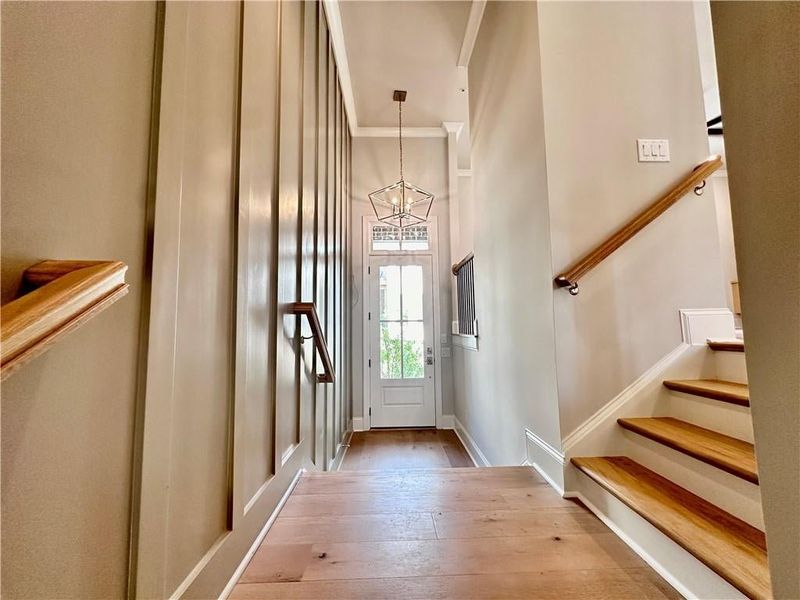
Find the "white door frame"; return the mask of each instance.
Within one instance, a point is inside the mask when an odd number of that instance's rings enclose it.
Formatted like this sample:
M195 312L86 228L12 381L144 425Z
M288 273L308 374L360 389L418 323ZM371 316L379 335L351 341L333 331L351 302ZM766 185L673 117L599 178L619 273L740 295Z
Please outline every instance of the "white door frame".
M426 255L431 257L433 294L433 319L435 423L437 429L451 428L451 424L445 423L442 412L442 385L441 352L442 321L441 316L438 229L438 221L436 216L429 217L427 224L429 228L429 249L425 251L371 251L371 226L379 223L374 216L364 215L362 219L362 285L361 289L362 319L362 354L363 368L362 385L363 395L362 414L363 430L371 429L370 406L371 408L370 369L367 362L370 357L370 342L368 312L368 299L369 281L368 269L371 256L417 256Z

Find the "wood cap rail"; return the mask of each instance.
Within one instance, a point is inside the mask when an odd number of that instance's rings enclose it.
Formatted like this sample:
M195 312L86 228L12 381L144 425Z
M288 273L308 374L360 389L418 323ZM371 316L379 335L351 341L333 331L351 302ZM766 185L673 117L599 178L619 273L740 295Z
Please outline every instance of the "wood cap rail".
M323 365L324 373L318 375L318 383L333 383L335 380L335 374L332 362L327 347L326 341L318 316L314 302L296 302L289 305L289 312L296 315L305 315L308 320L315 346L320 356Z
M572 295L576 295L578 291L578 280L590 271L611 254L674 204L691 190L700 195L705 184L704 180L723 165L719 155L712 155L696 167L687 175L667 192L575 263L566 271L558 275L555 279L555 284L560 287L567 287Z
M2 306L0 310L0 337L1 353L0 379L4 380L27 362L44 352L60 338L81 325L128 293L128 285L125 281L126 264L116 261L88 261L48 260L28 268L23 275L23 287L32 291Z
M474 254L471 252L465 256L462 260L457 263L453 264L451 269L453 276L457 276L459 270L468 262L474 258Z

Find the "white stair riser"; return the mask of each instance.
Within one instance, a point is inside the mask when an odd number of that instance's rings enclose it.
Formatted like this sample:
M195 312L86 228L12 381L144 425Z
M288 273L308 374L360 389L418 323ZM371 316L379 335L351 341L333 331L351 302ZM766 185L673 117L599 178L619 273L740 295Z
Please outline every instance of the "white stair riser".
M718 379L740 383L748 383L747 377L745 353L739 352L718 351L713 353L716 365L717 377Z
M657 416L669 416L752 443L754 439L750 408L682 392L670 391L663 399L658 408Z
M764 526L761 505L760 491L758 486L659 443L627 430L623 430L623 442L620 448L622 454L645 466L680 486L703 498L757 528L763 530Z

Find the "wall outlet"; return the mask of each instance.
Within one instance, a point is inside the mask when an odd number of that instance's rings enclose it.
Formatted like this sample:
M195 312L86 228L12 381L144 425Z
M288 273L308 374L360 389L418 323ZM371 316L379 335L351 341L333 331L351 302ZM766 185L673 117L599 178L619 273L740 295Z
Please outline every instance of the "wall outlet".
M669 140L665 139L637 139L638 162L670 162Z

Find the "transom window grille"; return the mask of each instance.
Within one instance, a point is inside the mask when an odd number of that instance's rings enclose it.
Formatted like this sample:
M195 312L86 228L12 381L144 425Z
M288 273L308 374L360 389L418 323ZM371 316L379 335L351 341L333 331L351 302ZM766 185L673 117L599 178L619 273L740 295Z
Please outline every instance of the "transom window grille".
M388 225L376 224L372 226L372 251L422 251L430 249L430 244L428 226L426 225L409 226L402 229Z

